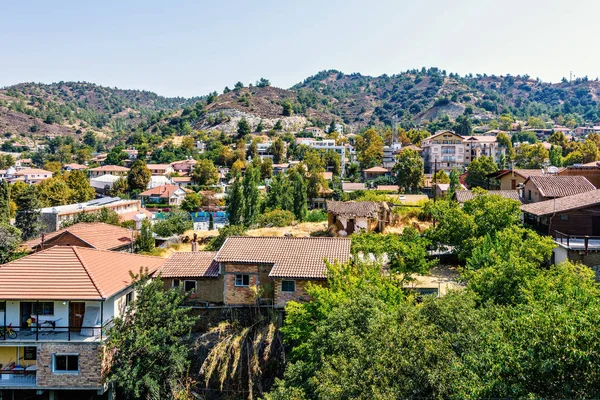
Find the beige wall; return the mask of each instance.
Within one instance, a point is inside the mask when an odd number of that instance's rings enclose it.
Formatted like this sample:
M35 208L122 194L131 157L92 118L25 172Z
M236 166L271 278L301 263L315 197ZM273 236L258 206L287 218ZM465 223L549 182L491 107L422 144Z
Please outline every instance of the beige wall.
M237 264L223 263L223 269L224 279L223 283L224 297L225 304L230 305L246 305L255 304L257 300L257 292L262 299L273 299L273 285L272 280L268 277L273 265L267 264ZM250 278L249 286L245 287L239 287L235 286L235 274L248 274Z
M288 279L296 282L295 292L282 292L281 290L282 280L289 280L287 279L276 278L274 281L275 291L275 305L284 307L288 301L294 301L303 302L311 300L311 297L307 294L306 289L308 283L324 285L326 281L324 280L300 280Z
M526 179L523 177L517 174L508 173L499 179L500 183L500 190L516 190L516 186L524 183ZM513 179L515 183L513 188Z
M196 280L196 293L190 296L187 301L189 303L216 303L220 304L223 303L223 276L221 275L217 278L163 278L165 289L169 289L173 287L173 279L179 279L182 286L184 280Z

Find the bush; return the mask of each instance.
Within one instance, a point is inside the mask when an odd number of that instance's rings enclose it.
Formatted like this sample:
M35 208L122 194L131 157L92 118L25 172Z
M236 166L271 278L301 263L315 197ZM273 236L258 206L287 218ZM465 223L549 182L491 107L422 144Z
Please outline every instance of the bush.
M160 221L156 222L153 227L153 231L160 237L170 237L177 234L181 234L188 230L193 228L193 222L189 218L187 212L173 212L168 215L167 219Z
M207 246L207 250L212 251L218 251L229 236L245 236L246 230L244 226L240 225L228 225L219 229L219 235L211 240Z
M294 220L294 214L290 211L278 210L274 210L258 216L257 220L258 226L264 227L268 225L278 227L283 227L288 226L292 224Z
M310 213L309 211L305 220L307 222L320 222L327 221L328 219L328 215L326 211L324 210L311 210Z

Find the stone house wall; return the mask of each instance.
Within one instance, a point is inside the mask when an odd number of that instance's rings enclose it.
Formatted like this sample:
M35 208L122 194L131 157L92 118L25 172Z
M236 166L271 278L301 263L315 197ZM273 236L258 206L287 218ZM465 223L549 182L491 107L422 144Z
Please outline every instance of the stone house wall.
M102 382L101 363L102 349L100 343L39 343L37 349L37 385L41 387L66 388L81 388L98 389L103 386ZM53 354L79 354L79 372L75 373L53 373Z

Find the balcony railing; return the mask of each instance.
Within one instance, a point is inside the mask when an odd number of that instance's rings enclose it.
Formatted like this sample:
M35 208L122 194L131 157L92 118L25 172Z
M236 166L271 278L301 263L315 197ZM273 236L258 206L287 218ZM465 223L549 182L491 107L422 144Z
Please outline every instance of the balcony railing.
M569 235L558 231L554 231L554 238L555 242L571 250L576 250L583 251L587 254L589 250L600 251L600 236L574 235Z
M28 369L32 367L24 368L20 368L19 367L12 369L0 369L0 387L31 387L36 386L37 382L36 372L36 368Z
M53 325L46 325L42 323L39 327L35 326L14 326L0 327L0 341L30 342L41 341L64 341L91 342L102 341L106 336L106 331L113 322L109 321L102 325L77 327Z

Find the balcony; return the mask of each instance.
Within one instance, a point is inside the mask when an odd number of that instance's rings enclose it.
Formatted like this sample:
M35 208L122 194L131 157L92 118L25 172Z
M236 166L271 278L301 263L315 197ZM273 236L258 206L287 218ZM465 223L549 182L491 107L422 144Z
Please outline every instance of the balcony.
M105 336L104 334L107 328L107 323L102 327L97 326L89 327L82 326L77 328L64 326L46 327L40 327L40 329L29 327L14 327L8 328L13 331L5 330L3 333L0 327L0 346L3 342L7 343L24 342L52 341L69 342L97 342L102 341Z
M36 371L35 365L24 369L20 368L0 370L0 388L5 389L16 389L35 388L37 384Z

